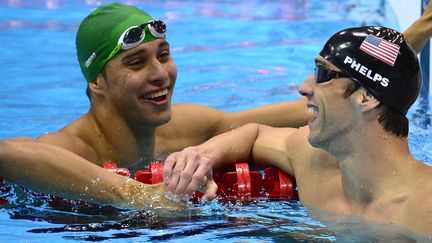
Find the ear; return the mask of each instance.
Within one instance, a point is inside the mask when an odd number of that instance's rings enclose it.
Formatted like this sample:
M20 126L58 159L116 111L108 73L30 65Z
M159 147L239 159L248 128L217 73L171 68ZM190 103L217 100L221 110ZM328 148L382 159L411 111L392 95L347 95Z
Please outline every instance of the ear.
M361 111L362 112L367 112L372 110L376 108L380 103L371 93L365 90L362 92Z
M89 83L89 86L88 84L90 90L93 94L102 95L103 93L105 81L103 75L102 76L100 72L96 78L96 79Z

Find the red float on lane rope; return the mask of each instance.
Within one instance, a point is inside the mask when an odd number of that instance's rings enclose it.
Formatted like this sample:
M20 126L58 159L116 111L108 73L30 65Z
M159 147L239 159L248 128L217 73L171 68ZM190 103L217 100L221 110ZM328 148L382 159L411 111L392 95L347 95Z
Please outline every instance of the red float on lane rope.
M278 199L283 200L290 199L298 200L298 194L296 190L296 186L295 179L278 168L273 167L269 167L264 170L264 180L260 171L250 171L247 163L241 162L235 163L235 171L228 171L214 170L214 179L218 186L217 196L223 200L238 200L247 202L264 195L270 199ZM135 179L140 182L147 184L155 184L163 182L163 163L156 163L154 162L149 165L149 170L140 170L135 173ZM89 207L98 206L78 200L72 200L60 198L48 195L44 195L50 200L50 205L57 207L69 205L84 205ZM131 173L127 168L118 168L116 163L105 163L102 167L111 172L124 176L130 177ZM203 193L198 191L193 195L193 201L197 203L197 199L202 197ZM0 178L0 188L4 193L6 188L1 187L4 178ZM0 198L0 205L7 204L7 200Z
M106 163L102 165L103 168L110 172L124 176L130 177L131 174L129 170L125 168L118 168L116 163Z
M296 190L296 186L295 179L281 170L277 168L273 167L267 167L264 172L264 187L265 193L268 198L275 199L293 199L298 200L298 194Z
M135 179L140 182L147 184L153 184L162 183L163 181L163 164L161 163L150 163L149 170L141 170L137 171L135 175Z
M8 201L2 198L0 198L0 205L3 205L8 203ZM3 178L0 177L0 188L3 193L3 187L2 186L3 182Z
M221 181L216 181L219 187L218 190L218 195L221 199L249 201L255 198L259 197L262 191L262 176L261 172L255 171L250 171L247 163L240 162L235 164L236 170L235 172L227 172L223 173L221 177Z

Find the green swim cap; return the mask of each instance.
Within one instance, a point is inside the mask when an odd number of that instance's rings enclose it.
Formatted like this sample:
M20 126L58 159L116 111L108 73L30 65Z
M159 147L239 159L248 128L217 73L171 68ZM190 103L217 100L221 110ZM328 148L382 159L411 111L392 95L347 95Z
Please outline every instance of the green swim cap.
M120 37L129 27L142 25L153 19L149 14L135 7L116 3L103 6L98 8L87 16L80 24L76 37L76 45L78 61L82 71L88 83L93 81L102 70L107 62L113 58L122 51L118 41ZM145 37L142 44L158 38L151 34L148 28L145 28Z

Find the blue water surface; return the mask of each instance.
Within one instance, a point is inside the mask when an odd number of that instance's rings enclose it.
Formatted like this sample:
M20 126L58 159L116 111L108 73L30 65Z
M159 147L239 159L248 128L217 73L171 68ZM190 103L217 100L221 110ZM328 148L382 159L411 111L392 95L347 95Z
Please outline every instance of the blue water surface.
M398 29L395 17L386 1L369 0L365 1L351 0L298 0L182 1L178 0L144 1L120 1L137 5L155 17L165 20L169 27L168 37L179 72L174 97L174 103L193 102L207 105L228 111L235 111L299 98L297 87L313 70L315 57L327 38L340 29L361 25L384 25ZM74 241L165 242L283 242L298 241L329 242L336 241L347 242L353 239L329 226L310 217L308 210L297 201L282 201L270 202L263 199L246 205L221 203L216 201L209 204L192 206L189 216L168 219L149 214L108 209L100 211L59 210L52 208L44 203L25 196L19 187L12 191L16 200L9 205L0 208L0 242L51 242ZM36 137L42 134L58 130L87 111L90 103L85 94L86 83L80 71L75 55L75 34L81 19L98 6L112 1L82 0L71 1L61 0L0 0L0 39L2 44L0 85L0 139L22 136ZM410 146L414 155L427 163L432 163L431 130L416 125L418 120L411 119ZM416 104L410 111L409 116L413 117L421 108Z

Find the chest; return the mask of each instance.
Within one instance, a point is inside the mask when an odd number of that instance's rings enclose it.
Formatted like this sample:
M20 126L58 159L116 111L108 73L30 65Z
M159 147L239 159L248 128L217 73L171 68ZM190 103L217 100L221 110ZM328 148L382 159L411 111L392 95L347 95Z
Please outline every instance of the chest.
M340 176L329 178L317 178L313 179L313 184L311 180L297 180L299 191L299 195L302 203L307 206L311 208L316 209L323 211L332 212L342 215L350 215L352 212L351 207L346 198L343 192L340 180Z
M391 197L384 198L372 203L366 208L362 214L365 219L376 221L398 222L405 217L410 203L409 198L410 193L402 193L400 194L391 196Z
M360 217L363 219L370 221L400 223L404 221L409 210L409 194L400 194L378 200L367 205L356 205L349 201L343 192L342 187L336 186L338 183L334 182L330 188L321 187L323 188L317 187L309 193L303 196L302 202L309 207L342 215ZM300 195L301 199L302 195Z
M162 129L156 130L155 147L155 155L169 155L170 153L180 151L187 147L191 146L195 146L205 142L209 137L204 136L196 131L187 132L186 130L173 129L172 127L166 127L166 129Z

